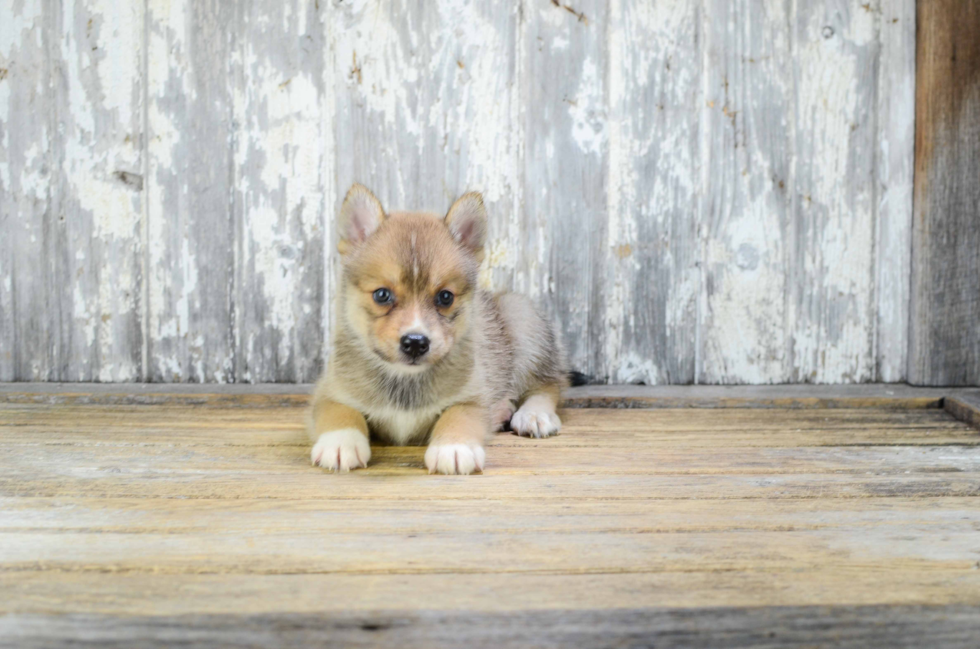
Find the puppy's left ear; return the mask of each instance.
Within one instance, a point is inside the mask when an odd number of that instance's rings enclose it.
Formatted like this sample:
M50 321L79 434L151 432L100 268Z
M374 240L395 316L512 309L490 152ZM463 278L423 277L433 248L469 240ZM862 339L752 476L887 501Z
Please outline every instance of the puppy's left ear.
M481 259L487 234L487 219L486 212L481 194L477 192L470 192L457 199L450 209L445 219L446 224L456 241L469 250Z

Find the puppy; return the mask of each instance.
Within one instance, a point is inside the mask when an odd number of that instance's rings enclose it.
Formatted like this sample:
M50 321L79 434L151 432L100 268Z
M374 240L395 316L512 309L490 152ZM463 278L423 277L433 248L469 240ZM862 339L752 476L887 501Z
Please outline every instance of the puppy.
M357 183L349 191L340 210L338 222L343 271L329 365L315 389L310 427L313 465L341 472L366 466L371 457L370 436L392 445L428 444L424 461L430 473L469 474L485 468L484 445L491 434L508 424L518 434L540 438L558 434L561 423L555 411L567 379L564 357L555 328L540 316L527 298L514 294L492 295L476 286L487 230L486 213L480 193L468 193L457 200L443 219L432 213L394 212L386 214L376 196Z

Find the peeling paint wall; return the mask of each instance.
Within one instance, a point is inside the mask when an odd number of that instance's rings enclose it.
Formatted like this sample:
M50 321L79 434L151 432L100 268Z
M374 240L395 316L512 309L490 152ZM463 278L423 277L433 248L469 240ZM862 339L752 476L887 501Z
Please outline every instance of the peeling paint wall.
M491 219L491 241L481 281L489 287L527 292L561 322L574 367L605 381L657 383L748 383L902 381L907 361L914 100L915 4L913 0L568 0L388 2L361 0L214 1L0 0L0 340L0 380L253 382L314 380L328 351L337 268L332 218L348 185L363 181L390 207L444 209L465 189L483 190Z

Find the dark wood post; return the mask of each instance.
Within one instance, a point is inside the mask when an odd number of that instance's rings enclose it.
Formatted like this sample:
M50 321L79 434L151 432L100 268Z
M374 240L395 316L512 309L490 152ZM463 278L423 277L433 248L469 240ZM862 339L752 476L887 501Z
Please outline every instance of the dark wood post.
M909 382L918 385L980 385L980 3L972 0L919 0L917 7L916 136L915 145L914 214L910 323Z

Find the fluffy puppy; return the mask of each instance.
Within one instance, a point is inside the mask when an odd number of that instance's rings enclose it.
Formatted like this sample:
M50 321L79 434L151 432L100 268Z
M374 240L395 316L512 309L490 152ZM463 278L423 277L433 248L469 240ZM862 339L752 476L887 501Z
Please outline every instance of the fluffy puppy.
M349 191L340 210L338 222L343 274L329 364L315 391L310 428L313 464L338 472L365 467L371 458L370 438L390 444L428 444L424 461L430 473L467 474L484 470L486 439L508 423L517 434L541 438L557 434L561 423L555 411L568 374L555 328L540 317L527 298L514 294L493 295L476 286L487 231L486 214L480 193L468 193L457 200L444 218L427 212L386 212L368 188L355 184Z

